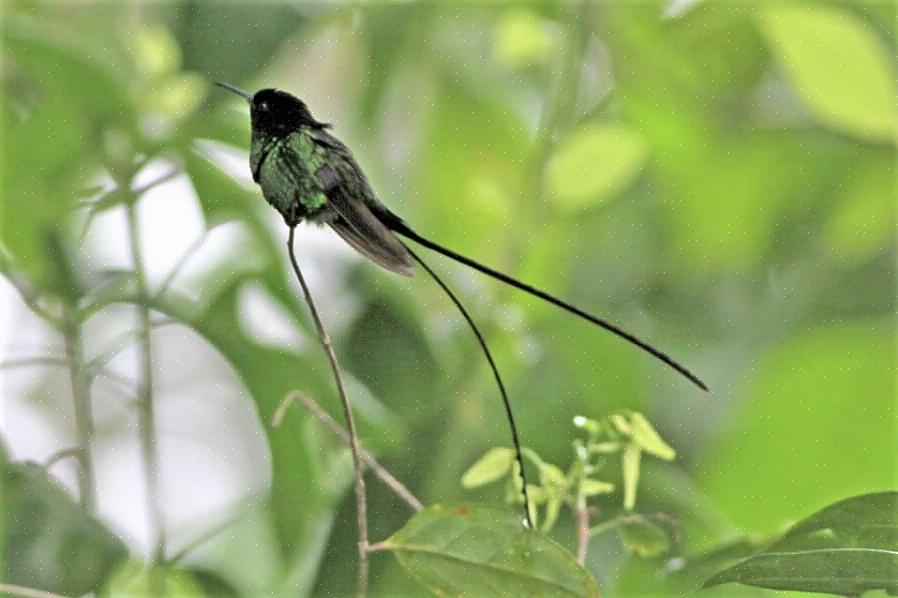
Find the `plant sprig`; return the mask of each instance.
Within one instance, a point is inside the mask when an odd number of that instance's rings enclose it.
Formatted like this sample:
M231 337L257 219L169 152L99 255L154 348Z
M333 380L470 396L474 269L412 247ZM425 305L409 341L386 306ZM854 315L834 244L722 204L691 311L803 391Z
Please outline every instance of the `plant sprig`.
M563 507L570 508L578 527L578 560L584 561L588 539L609 531L617 529L626 548L638 556L655 556L667 551L676 532L673 520L662 514L645 515L635 512L642 455L648 454L670 462L676 457L676 451L664 441L646 417L641 412L624 410L612 414L600 420L579 416L573 418L573 425L586 434L572 441L572 460L566 471L542 458L530 448L522 447L523 458L537 469L539 484L528 484L532 520L546 533L552 530ZM521 504L520 477L512 448L496 447L489 450L464 473L461 480L463 487L470 489L505 480L505 501L510 504ZM615 493L616 485L597 475L618 459L621 467L623 513L589 527L589 518L597 510L588 503L593 497Z

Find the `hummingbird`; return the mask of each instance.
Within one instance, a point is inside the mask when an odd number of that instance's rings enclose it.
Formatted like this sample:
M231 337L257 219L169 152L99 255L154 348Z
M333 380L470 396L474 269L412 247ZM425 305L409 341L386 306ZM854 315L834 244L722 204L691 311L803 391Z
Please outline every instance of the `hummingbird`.
M303 101L287 92L269 87L252 94L227 83L215 82L219 86L244 98L250 105L251 131L250 167L254 181L260 186L264 197L283 217L287 225L293 227L303 220L328 225L353 248L379 266L401 275L412 276L416 259L397 234L447 257L548 302L613 333L663 362L703 390L708 390L704 382L683 365L660 350L616 325L552 295L445 247L420 235L378 199L362 169L347 146L330 132L333 125L316 120Z
M282 90L267 88L251 94L231 84L215 82L219 86L244 98L249 103L251 123L250 167L253 179L259 186L266 201L279 212L292 231L302 221L327 225L355 250L382 268L404 276L412 276L416 262L431 276L456 306L472 330L490 366L502 397L514 444L526 522L532 528L522 452L516 425L507 394L497 367L484 338L468 311L449 287L423 259L398 237L405 238L511 286L542 299L618 336L663 362L703 390L707 390L705 383L683 365L659 349L612 323L539 289L445 247L419 234L380 201L363 171L346 145L331 133L332 125L315 119L304 101Z

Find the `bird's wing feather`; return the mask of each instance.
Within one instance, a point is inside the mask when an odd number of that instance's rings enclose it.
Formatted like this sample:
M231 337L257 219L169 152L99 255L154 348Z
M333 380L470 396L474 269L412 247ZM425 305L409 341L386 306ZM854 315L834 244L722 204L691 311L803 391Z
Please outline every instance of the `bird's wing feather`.
M372 212L366 203L360 198L350 197L343 185L338 174L328 166L324 166L315 173L322 184L330 204L339 216L328 223L344 240L360 253L384 268L403 275L411 276L414 262L405 247L395 236Z

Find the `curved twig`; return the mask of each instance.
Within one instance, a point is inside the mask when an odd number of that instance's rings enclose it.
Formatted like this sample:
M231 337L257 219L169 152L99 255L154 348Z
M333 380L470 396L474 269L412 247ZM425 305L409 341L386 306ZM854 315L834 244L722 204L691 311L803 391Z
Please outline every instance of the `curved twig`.
M358 533L358 552L359 556L357 596L366 596L368 581L368 546L367 507L362 460L359 449L357 433L354 420L337 359L329 337L322 323L308 286L301 271L295 255L294 244L295 224L289 227L289 234L287 244L291 265L300 284L306 301L314 321L320 341L329 361L340 399L349 432L349 444L352 455L355 477L355 487Z

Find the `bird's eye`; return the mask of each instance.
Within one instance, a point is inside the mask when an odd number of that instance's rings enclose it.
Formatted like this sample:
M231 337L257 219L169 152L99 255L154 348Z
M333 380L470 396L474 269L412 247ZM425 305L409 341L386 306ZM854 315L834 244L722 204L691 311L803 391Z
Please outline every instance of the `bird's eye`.
M259 104L259 109L263 111L267 111L268 109L268 103L264 101Z

